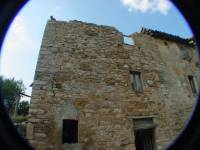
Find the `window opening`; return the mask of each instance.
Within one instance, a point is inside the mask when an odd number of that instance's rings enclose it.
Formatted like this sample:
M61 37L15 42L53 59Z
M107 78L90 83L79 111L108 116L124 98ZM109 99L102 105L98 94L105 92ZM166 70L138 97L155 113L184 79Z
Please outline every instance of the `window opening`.
M66 143L70 143L68 144L73 143L77 143L78 141L78 122L77 120L65 119L67 120L63 120L63 144Z
M191 57L188 50L186 49L180 49L180 51L181 59L189 61L191 61Z
M133 71L132 73L131 71L132 77L132 86L133 90L140 92L143 90L142 88L141 73L137 71Z
M194 77L190 75L189 74L188 78L192 92L196 94L197 92L196 85L195 87Z
M134 125L134 129L135 141L136 150L156 150L155 137L155 125L153 121L153 118L151 117L149 118L138 118L133 120Z
M136 150L155 150L155 141L154 132L154 128L150 128L152 129L143 129L135 130L134 135L135 133L135 142Z
M124 39L124 43L128 45L134 45L134 41L133 41L132 37L124 35L123 37Z

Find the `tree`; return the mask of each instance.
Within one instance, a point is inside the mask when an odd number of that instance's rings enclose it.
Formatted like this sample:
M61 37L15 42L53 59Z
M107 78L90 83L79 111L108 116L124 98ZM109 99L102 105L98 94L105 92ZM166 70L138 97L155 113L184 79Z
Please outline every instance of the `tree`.
M18 106L18 115L23 115L24 116L28 115L29 107L29 102L27 101L21 101Z
M20 80L16 80L13 78L11 79L7 78L3 78L1 75L0 77L0 86L1 97L9 113L13 114L15 109L15 105L18 104L19 100L21 97L20 93L24 93L25 89L25 87L22 81Z

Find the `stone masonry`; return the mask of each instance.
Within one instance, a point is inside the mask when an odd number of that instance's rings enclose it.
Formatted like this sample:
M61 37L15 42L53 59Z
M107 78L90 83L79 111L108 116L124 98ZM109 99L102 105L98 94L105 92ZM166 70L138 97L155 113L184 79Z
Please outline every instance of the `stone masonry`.
M195 89L198 90L199 78L199 64L195 44L189 40L163 33L145 29L138 33L134 33L130 36L134 42L133 46L125 43L123 34L113 27L98 25L76 21L71 21L67 22L61 21L49 20L46 26L40 51L32 89L31 103L29 111L30 118L27 129L27 137L32 145L38 150L136 150L136 128L144 127L146 122L150 122L154 131L156 149L164 149L169 142L172 141L183 128L192 110L197 94L191 89L190 77L194 82ZM63 143L63 119L70 119L78 121L78 141L75 143ZM133 88L132 73L130 73L135 71L140 72L142 91L135 91Z

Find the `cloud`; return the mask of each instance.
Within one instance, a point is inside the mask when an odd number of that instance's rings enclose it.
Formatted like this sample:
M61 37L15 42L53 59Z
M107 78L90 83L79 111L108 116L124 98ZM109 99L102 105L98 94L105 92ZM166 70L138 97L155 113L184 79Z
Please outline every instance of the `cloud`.
M8 49L9 48L21 50L26 50L24 48L24 47L31 48L35 46L34 40L35 41L28 25L26 21L26 19L21 16L17 16L13 22L13 23L10 29L10 34L8 35L9 41L10 42L7 42ZM26 49L27 52L29 50L27 49Z
M144 13L149 12L159 12L165 15L167 15L168 12L171 6L171 3L167 0L121 0L122 4L127 7L130 12L133 11L139 11Z

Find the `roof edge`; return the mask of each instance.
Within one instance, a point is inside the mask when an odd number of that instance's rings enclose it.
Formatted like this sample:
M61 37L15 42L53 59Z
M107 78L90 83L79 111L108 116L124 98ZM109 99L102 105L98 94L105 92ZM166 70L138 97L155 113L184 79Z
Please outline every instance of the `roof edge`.
M196 46L196 43L194 38L183 38L178 36L163 32L155 30L149 29L143 27L140 32L141 33L149 35L153 37L154 37L167 40L172 41L183 44L191 46Z

